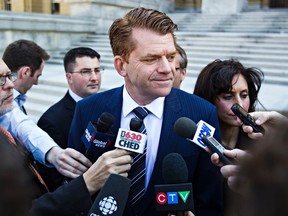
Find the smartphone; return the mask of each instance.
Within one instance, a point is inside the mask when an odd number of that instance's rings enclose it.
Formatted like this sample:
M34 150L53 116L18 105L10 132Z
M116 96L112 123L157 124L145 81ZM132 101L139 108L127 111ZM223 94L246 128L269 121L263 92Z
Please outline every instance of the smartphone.
M239 104L235 103L231 108L231 109L236 116L243 122L243 124L250 126L253 128L253 132L259 132L263 134L264 134L264 130L261 126L256 124L254 118L253 120L252 116L247 113Z
M201 138L201 140L209 149L213 153L217 153L219 155L220 161L226 165L230 164L234 164L231 159L229 159L226 155L225 157L224 151L226 148L221 144L213 137L209 135Z

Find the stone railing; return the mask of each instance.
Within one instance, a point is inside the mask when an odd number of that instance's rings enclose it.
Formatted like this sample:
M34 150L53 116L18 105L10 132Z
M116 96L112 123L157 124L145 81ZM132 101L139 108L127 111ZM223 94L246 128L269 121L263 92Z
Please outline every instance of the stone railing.
M25 39L32 40L48 51L51 52L69 47L74 41L78 41L84 36L90 34L97 33L97 27L92 19L86 18L81 18L81 19L70 16L64 16L43 14L31 13L24 13L1 11L0 14L0 36L1 40L0 47L0 53L2 54L7 45L12 42L19 39Z

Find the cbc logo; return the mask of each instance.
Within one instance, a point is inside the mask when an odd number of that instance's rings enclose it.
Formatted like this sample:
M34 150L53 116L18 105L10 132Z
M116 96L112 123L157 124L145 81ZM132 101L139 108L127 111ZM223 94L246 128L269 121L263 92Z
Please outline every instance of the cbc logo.
M107 197L105 197L99 202L99 206L101 211L103 215L108 215L112 214L117 211L117 203L115 199L111 196Z

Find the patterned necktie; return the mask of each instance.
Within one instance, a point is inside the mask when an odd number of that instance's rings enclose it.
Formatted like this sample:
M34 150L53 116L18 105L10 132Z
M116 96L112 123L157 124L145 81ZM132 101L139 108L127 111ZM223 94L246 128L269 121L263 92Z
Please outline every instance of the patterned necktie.
M8 139L13 146L19 151L21 151L20 153L22 154L23 152L24 157L26 154L25 152L24 154L24 150L21 150L21 148L15 141L13 137L10 132L5 129L5 128L0 125L0 132L2 132ZM49 190L43 179L39 173L34 166L30 163L29 162L29 166L33 174L43 187L44 189L44 191L49 192Z
M145 180L146 168L145 164L146 160L146 156L147 144L145 144L145 146L143 154L136 154L136 156L135 156L130 170L128 176L131 180L131 186L130 190L129 199L130 206L135 205L143 196L145 192ZM142 124L138 132L145 134L146 134L146 130L143 119L148 115L149 111L144 107L138 107L133 110L133 111L136 117L142 120Z

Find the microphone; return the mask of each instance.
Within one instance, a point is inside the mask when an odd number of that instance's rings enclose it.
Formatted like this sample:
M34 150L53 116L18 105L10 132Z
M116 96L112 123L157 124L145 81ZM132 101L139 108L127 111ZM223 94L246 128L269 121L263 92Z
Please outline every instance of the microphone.
M212 152L212 153L216 152L219 156L220 160L225 164L233 164L232 161L225 156L224 151L226 148L213 137L214 132L215 130L216 129L204 121L200 120L197 125L190 119L186 117L182 117L178 119L177 119L174 125L174 131L177 135L187 139L188 140L196 144L202 148L205 149L206 145Z
M130 124L130 130L122 129L124 128L119 128L115 143L115 147L137 153L143 154L147 138L147 135L138 132L142 125L142 120L139 119L135 117L131 119Z
M92 163L96 161L98 157L99 157L105 152L112 149L114 144L115 136L112 131L111 128L114 122L114 116L107 112L103 112L98 119L96 124L91 122L89 122L81 139L85 145L86 151L85 155Z
M131 181L127 178L120 175L115 174L111 174L100 191L95 200L88 214L88 216L105 216L109 215L118 216L122 216L126 205L130 189Z
M206 145L205 144L202 140L203 137L209 135L213 136L214 132L215 132L215 128L202 120L199 121L196 126L193 120L190 119L186 117L182 117L178 119L177 119L174 125L174 131L177 135L185 138L193 142L202 148L205 149Z
M184 211L194 210L194 204L192 188L192 183L187 183L188 179L188 171L187 166L183 158L180 154L176 153L171 153L166 155L162 163L162 173L165 184L163 185L154 185L155 192L156 206L156 210L158 211L177 212L178 216L184 215Z

